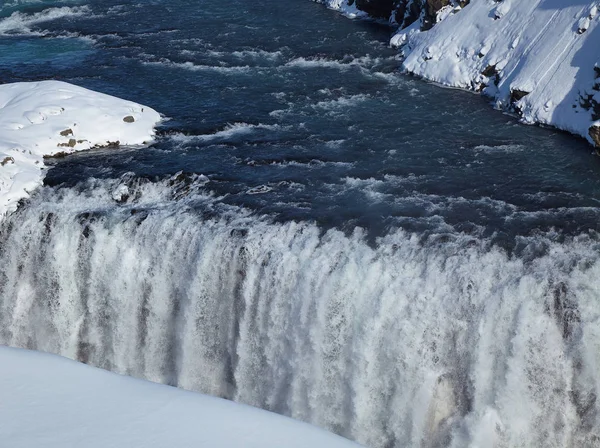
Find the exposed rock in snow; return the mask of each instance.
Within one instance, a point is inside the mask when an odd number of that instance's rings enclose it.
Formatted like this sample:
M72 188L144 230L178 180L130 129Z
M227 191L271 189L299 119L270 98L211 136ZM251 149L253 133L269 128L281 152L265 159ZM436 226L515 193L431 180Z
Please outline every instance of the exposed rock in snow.
M134 103L58 81L44 81L0 85L0 216L15 210L19 201L40 185L43 179L44 157L60 155L102 146L139 145L151 142L154 137L154 127L160 120L160 115L150 108Z
M396 0L389 10L389 20L400 25L400 29L392 39L391 44L401 48L404 58L403 66L406 71L445 85L481 92L493 98L497 108L517 113L525 123L550 125L579 135L598 146L597 132L591 126L600 119L600 70L596 65L600 60L599 44L600 40L600 0L473 0L469 1L447 0ZM370 0L369 4L389 5L388 0Z
M589 131L590 135L590 136L597 147L600 148L600 121L592 126L591 126Z
M329 448L360 447L354 443L319 428L262 410L220 399L115 374L52 355L24 350L0 347L0 422L0 438L3 446L14 448L41 446L48 448L83 446L87 448L104 447L156 447L267 448L271 447L308 448L325 447Z

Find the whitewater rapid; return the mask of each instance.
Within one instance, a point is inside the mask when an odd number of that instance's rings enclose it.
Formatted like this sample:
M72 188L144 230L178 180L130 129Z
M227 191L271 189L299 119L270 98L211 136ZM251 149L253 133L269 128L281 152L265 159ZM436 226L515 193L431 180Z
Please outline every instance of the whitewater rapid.
M0 235L0 344L52 352L118 372L227 398L274 411L330 429L370 447L466 447L536 447L595 446L600 429L596 399L600 360L600 309L597 304L600 269L596 236L561 237L550 234L518 239L513 253L497 248L488 241L457 233L424 237L397 230L368 245L360 228L349 234L333 229L325 231L311 222L278 222L223 203L205 189L206 178L180 175L157 183L138 179L92 180L78 187L41 188L27 204L2 223Z

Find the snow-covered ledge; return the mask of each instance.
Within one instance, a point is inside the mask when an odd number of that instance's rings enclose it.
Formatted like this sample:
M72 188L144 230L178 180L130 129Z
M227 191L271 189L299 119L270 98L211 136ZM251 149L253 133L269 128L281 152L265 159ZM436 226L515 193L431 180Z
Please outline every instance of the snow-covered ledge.
M111 373L53 355L0 346L0 439L2 446L14 448L27 448L36 446L48 448L78 447L95 448L165 447L256 448L361 448L354 443L319 428L262 410L224 400Z
M524 123L549 125L582 136L600 149L600 0L400 0L393 2L386 0L317 0L346 14L360 9L384 11L400 28L391 40L391 45L399 48L404 56L403 69L407 72L444 85L480 92L494 99L496 108L510 111L518 115Z
M116 145L143 145L153 141L155 133L154 128L162 117L151 108L59 81L17 83L0 85L0 217L15 210L19 200L24 198L42 183L44 175L44 157L75 152L97 147Z
M579 135L600 146L600 142L594 139L591 127L600 114L600 71L597 65L599 61L600 24L599 1L563 0L504 0L500 2L488 0L471 0L467 6L446 12L443 16L438 13L439 22L429 31L420 31L414 27L400 31L392 40L392 44L401 47L405 57L404 67L407 71L442 84L479 91L495 99L496 108L516 112L524 123L549 125Z

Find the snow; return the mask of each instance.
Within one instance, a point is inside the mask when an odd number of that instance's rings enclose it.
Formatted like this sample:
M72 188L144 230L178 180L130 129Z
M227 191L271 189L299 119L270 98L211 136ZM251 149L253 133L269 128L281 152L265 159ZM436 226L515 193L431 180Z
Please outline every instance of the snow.
M127 377L91 367L54 355L4 347L0 347L0 437L2 446L14 448L38 446L48 448L83 446L87 448L171 447L250 448L286 447L291 448L309 447L346 448L359 446L354 443L319 428L262 410L220 399Z
M43 182L44 157L112 145L142 145L151 142L154 137L154 128L160 120L160 115L150 108L59 81L17 83L0 85L0 217L17 209L18 201L25 197Z
M406 29L399 31L392 39L392 45L401 47L405 58L403 65L406 71L444 85L479 91L494 98L496 108L514 111L519 114L523 122L551 125L582 136L593 142L588 132L594 120L593 108L585 102L585 97L597 95L594 66L600 59L598 48L600 33L599 1L565 0L471 0L470 4L452 14L437 15L439 22L430 31L420 31L418 22ZM528 94L520 99L512 95L513 90Z

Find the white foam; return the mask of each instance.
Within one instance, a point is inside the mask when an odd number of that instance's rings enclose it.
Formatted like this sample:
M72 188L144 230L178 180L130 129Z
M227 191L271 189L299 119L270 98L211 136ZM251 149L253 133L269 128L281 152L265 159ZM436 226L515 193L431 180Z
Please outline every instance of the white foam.
M44 31L32 31L30 26L66 17L75 17L88 15L92 12L88 6L79 6L69 7L65 6L56 8L49 8L37 13L31 14L27 14L16 12L10 16L0 20L0 35L13 34L44 34Z
M211 134L195 135L188 135L177 133L170 136L173 141L181 143L185 143L197 141L207 142L217 140L224 140L251 134L259 130L268 131L277 131L290 129L290 127L286 127L276 124L272 125L262 124L234 123L232 124L227 124L224 129Z
M247 66L228 66L196 64L190 61L182 62L174 62L166 58L162 58L157 61L143 61L141 64L153 66L163 66L177 68L192 71L212 71L222 73L243 73L251 71L253 67Z
M334 99L326 101L321 101L313 105L313 107L330 111L335 110L341 109L345 109L351 107L357 106L371 98L369 95L363 94L355 94L357 95L344 96Z
M479 145L472 148L476 151L492 153L514 153L521 152L527 149L524 145L514 144L509 144L505 145L497 145L493 146L487 145Z

